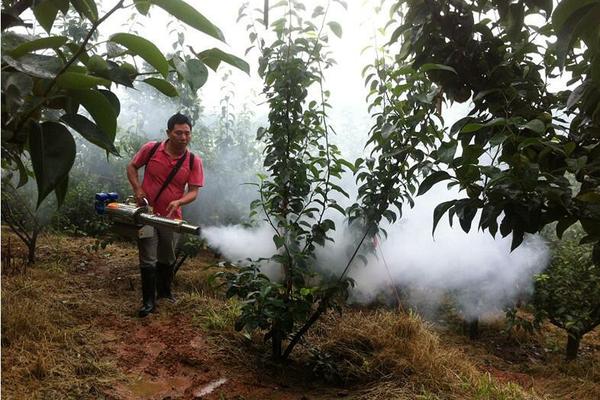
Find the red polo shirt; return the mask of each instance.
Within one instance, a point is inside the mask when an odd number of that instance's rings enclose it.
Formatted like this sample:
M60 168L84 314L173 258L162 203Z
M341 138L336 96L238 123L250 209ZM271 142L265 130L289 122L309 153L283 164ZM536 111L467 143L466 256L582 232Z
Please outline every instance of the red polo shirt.
M154 205L154 200L167 177L178 162L179 158L171 158L165 150L165 142L161 143L148 162L148 156L156 141L145 143L132 159L133 164L137 169L146 164L142 185L142 188L148 197L148 200L153 208L156 215L167 216L167 207L170 202L182 198L185 192L186 185L191 185L200 187L204 185L204 177L202 159L197 155L194 156L194 162L191 172L189 162L190 152L186 150L184 155L185 159L177 173L162 193ZM172 213L172 218L177 219L182 219L181 208Z

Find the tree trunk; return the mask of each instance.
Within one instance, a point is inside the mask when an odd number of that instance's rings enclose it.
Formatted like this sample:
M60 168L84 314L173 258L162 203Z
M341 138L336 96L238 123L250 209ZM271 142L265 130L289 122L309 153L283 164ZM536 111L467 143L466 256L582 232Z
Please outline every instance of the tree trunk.
M29 243L27 243L28 245L28 264L30 265L34 263L35 263L35 255L36 247L38 232L34 230L33 234L32 232L32 237Z
M282 356L282 343L281 332L279 328L275 326L273 326L272 330L272 334L271 338L272 342L272 356L274 361L280 361Z
M464 334L468 335L469 339L474 340L479 338L479 333L478 318L468 321L464 321L463 324L463 328Z
M579 347L581 339L581 336L577 333L568 332L568 339L566 349L566 360L568 361L575 360L577 357Z

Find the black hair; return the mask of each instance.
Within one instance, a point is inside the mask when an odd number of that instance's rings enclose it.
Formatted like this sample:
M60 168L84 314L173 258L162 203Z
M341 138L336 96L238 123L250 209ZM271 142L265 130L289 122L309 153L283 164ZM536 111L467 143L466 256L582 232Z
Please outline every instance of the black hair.
M189 117L185 115L178 112L176 114L172 115L169 119L167 123L167 127L170 132L173 129L176 124L185 124L189 125L190 129L192 128L192 123Z

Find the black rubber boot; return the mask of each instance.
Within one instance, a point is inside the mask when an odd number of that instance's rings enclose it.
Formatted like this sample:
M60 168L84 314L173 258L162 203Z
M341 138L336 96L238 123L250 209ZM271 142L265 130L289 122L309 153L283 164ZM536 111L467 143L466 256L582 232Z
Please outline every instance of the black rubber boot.
M141 268L142 295L143 297L143 305L138 314L140 318L141 317L146 317L149 313L154 312L155 308L155 301L156 279L156 268L153 266L145 266Z
M173 265L160 263L157 263L157 276L158 274L157 283L157 299L165 298L175 302L175 298L171 291L171 287L173 279L173 271L174 273Z

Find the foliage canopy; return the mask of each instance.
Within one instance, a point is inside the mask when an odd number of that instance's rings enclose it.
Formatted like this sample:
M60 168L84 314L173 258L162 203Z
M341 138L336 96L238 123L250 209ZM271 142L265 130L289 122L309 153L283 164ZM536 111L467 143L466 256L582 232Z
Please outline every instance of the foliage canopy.
M106 150L107 154L119 155L114 143L121 103L114 91L116 84L132 88L141 83L152 86L167 96L178 96L178 91L168 78L186 82L194 92L204 84L208 73L207 66L215 70L222 61L249 73L248 63L217 48L197 51L190 47L189 54L178 52L167 58L150 40L129 32L112 33L107 40L99 40L99 26L115 13L135 6L136 12L145 16L156 6L189 26L219 40L224 40L222 32L197 10L182 0L155 0L115 1L113 6L102 16L96 2L91 0L30 0L2 1L2 156L3 168L19 172L19 187L26 183L29 176L35 176L38 189L38 206L48 194L55 191L60 205L64 199L68 186L68 175L75 159L76 146L71 131L77 132L88 141ZM31 11L36 21L44 30L43 34L31 35L27 11ZM77 25L63 23L61 28L59 12L66 21L77 15Z
M362 207L354 208L375 225L383 217L393 222L397 215L389 208L424 193L437 183L445 181L449 188L457 187L462 197L438 205L434 212L434 230L441 217L448 211L451 223L456 216L463 230L470 231L475 215L480 215L478 228L506 236L512 233L513 249L521 243L525 233L535 233L554 221L559 236L572 224L579 221L587 234L581 242L595 243L593 260L600 262L600 28L597 23L600 12L600 1L562 0L555 9L552 1L460 0L405 0L392 2L386 43L375 63L364 68L365 80L370 89L369 100L375 121L369 142L374 156L363 163L357 176ZM467 116L446 127L441 112L448 102L466 103L469 109ZM550 83L557 78L564 79L573 90L553 90Z

